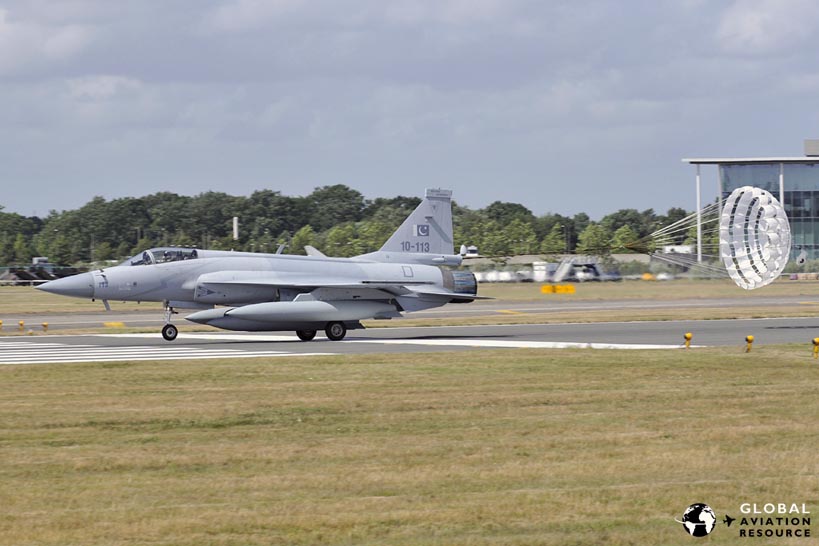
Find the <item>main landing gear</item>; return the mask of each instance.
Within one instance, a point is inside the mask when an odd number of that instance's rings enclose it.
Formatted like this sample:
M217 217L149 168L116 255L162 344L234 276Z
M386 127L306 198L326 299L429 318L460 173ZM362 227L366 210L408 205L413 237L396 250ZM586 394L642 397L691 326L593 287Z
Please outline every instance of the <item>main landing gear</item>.
M331 322L327 324L325 329L325 333L328 339L332 341L337 341L342 340L346 336L347 330L346 326L341 322Z
M347 332L347 328L343 322L331 322L326 325L325 334L328 339L332 341L338 341L344 339ZM317 333L317 330L297 330L296 333L299 338L303 341L310 341L314 339Z
M171 323L171 319L173 314L178 314L169 304L166 300L164 309L165 313L165 324L161 330L163 338L167 341L171 341L175 340L178 334L178 330L176 326Z

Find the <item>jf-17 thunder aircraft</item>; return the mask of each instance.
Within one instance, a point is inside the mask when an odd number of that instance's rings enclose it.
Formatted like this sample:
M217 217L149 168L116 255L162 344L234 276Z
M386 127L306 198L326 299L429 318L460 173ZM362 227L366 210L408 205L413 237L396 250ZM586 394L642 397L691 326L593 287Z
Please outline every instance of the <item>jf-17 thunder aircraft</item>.
M454 254L450 190L428 189L422 202L378 251L349 258L328 257L313 247L306 247L307 256L165 247L146 250L120 264L44 283L38 289L55 294L101 300L110 311L108 300L163 302L165 311L164 340L173 341L179 332L171 320L177 309L198 310L185 318L190 321L233 331L294 331L302 341L311 341L321 329L331 341L342 340L349 329L363 328L360 320L400 318L401 313L434 308L450 303L466 303L478 299L476 279L471 272L449 269L462 263L463 255Z

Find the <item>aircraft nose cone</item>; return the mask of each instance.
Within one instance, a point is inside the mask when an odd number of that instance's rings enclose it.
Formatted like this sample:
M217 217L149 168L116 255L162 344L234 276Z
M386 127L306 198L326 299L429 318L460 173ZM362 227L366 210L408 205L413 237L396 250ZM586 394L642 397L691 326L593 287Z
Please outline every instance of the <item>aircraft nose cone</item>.
M94 298L94 281L92 273L82 273L79 274L47 282L36 287L43 291L60 295L87 298Z

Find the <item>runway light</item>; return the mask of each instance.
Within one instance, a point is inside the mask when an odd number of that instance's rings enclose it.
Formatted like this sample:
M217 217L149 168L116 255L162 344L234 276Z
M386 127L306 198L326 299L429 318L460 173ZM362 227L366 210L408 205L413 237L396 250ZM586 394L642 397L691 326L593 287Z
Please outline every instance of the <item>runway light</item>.
M684 334L685 346L686 349L689 349L690 347L692 336L693 338L692 333L688 332Z
M2 320L0 320L0 330L2 330L2 326L3 324Z
M47 333L48 329L48 324L47 322L43 322L42 325L43 331Z
M814 359L819 358L819 337L815 338L814 337L812 341L813 347L813 355Z
M23 320L20 320L18 324L19 326L19 331L22 332L24 331L24 324L25 324Z
M748 353L751 352L753 341L754 343L754 337L753 335L749 335L745 337L746 344L746 351L744 352Z

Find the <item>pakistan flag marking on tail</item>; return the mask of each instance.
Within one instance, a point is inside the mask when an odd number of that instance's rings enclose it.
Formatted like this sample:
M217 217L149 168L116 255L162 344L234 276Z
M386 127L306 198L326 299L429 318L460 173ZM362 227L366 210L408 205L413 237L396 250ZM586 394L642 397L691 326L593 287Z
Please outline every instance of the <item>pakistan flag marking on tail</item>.
M419 225L413 225L413 235L419 237L429 237L430 227L428 224L421 224Z

